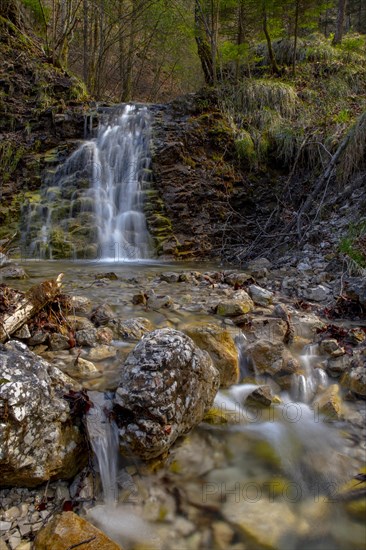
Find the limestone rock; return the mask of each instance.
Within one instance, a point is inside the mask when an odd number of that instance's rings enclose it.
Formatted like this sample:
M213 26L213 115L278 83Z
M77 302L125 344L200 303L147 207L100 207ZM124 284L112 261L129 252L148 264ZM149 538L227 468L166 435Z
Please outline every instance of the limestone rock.
M303 297L311 301L317 302L321 302L325 300L329 297L330 291L331 290L323 285L319 285L316 287L308 288L303 290L302 293Z
M286 374L290 374L299 369L296 361L282 343L273 343L267 340L259 340L254 343L246 347L246 352L252 359L259 373L266 373L272 375L279 373Z
M151 322L147 319L142 317L137 317L139 318L124 320L118 320L115 327L115 331L120 338L130 340L140 340L144 334L153 330L153 326Z
M76 342L78 346L85 346L92 347L96 345L97 333L97 329L94 327L90 328L89 328L76 331L75 336Z
M200 348L208 352L212 360L214 366L220 372L220 387L228 387L238 382L240 374L239 369L238 351L234 341L229 331L217 324L203 324L199 325L186 325L182 329L195 343Z
M234 525L243 533L250 544L248 547L259 548L264 548L267 550L283 550L283 541L286 541L286 547L292 548L291 540L291 536L295 537L295 530L297 535L302 532L307 531L307 526L303 520L293 513L289 505L285 502L271 501L267 498L262 498L258 500L247 498L241 498L236 502L233 497L229 495L229 501L223 506L223 514L229 523Z
M161 280L166 282L169 283L177 283L179 280L180 275L178 273L174 272L162 272L160 276Z
M23 279L27 278L27 275L25 271L22 267L14 265L9 265L9 266L1 268L0 271L0 278L5 277L3 278L12 279Z
M67 321L71 326L72 329L76 331L83 330L87 330L95 327L94 326L93 323L86 317L75 315L70 315L66 317Z
M273 299L274 294L273 293L258 286L253 284L249 286L248 291L250 296L255 304L261 306L267 306L271 304Z
M332 357L328 359L327 364L326 370L329 375L334 378L338 377L344 373L349 367L351 362L351 358L347 355L344 355L339 357Z
M248 294L244 291L236 292L231 299L220 301L217 306L217 314L224 317L233 317L241 315L248 313L253 310L254 304L252 300Z
M91 302L88 298L81 296L72 296L71 299L72 309L74 313L88 313L91 309Z
M326 355L326 354L331 356L334 357L340 356L345 354L345 350L338 343L336 339L325 339L320 342L319 346L319 350L322 355Z
M89 522L72 512L65 512L54 517L44 528L40 530L36 538L34 546L35 550L67 550L74 545L89 550L121 550L121 546L117 545L102 532ZM87 543L82 544L84 541L90 541Z
M366 371L365 366L350 370L350 390L359 396L366 397Z
M133 454L145 459L154 458L167 451L177 438L187 432L201 421L206 411L211 407L220 383L218 371L214 368L208 353L199 349L189 337L179 331L168 329L159 329L145 335L129 355L122 370L120 383L116 392L115 407L119 429L121 450L127 454Z
M89 361L101 361L115 357L117 353L117 351L115 347L108 345L100 345L90 349L90 350L87 357Z
M241 327L249 342L261 339L267 340L273 343L283 343L288 330L288 324L283 320L275 317L261 316L250 316L247 320L248 324Z
M111 307L107 304L101 304L93 309L91 314L90 319L94 325L98 327L102 325L105 325L112 321L115 317L115 314Z
M16 338L23 339L29 339L31 336L31 334L29 330L28 324L26 324L24 325L14 333L14 337Z
M249 406L260 407L269 407L274 401L274 397L272 393L271 389L269 385L262 385L249 394L246 400L246 404Z
M79 429L73 423L68 402L62 398L73 385L73 381L56 368L29 351L23 343L12 341L0 347L0 378L6 381L0 385L0 413L3 428L0 433L0 464L2 472L2 484L33 487L52 478L69 478L75 475L87 456Z
M50 335L49 340L49 346L52 351L57 351L66 350L70 348L69 338L68 337L58 333L55 333Z
M100 370L90 361L84 359L79 357L64 369L67 374L73 378L77 379L88 379L97 377L101 375Z
M342 402L341 398L339 394L339 384L333 384L325 389L315 400L313 404L314 409L318 411L323 414L330 419L339 419L342 415Z

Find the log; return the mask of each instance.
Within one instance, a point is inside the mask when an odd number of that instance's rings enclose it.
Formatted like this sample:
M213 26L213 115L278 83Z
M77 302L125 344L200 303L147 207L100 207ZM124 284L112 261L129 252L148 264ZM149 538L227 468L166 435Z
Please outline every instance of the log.
M59 293L62 282L63 275L61 272L56 279L46 281L34 286L22 296L20 293L16 295L17 301L15 309L10 313L5 313L0 320L0 342L2 343L9 339L11 335L24 325L28 321Z

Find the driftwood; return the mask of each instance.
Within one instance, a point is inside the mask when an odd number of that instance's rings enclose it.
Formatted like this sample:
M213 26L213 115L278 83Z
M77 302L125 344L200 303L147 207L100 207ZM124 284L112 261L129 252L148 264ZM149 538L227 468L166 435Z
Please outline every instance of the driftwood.
M63 275L62 273L54 280L48 280L34 286L24 295L19 293L16 296L17 302L12 312L4 313L0 320L0 342L2 343L9 339L11 335L19 329L59 293L62 282Z

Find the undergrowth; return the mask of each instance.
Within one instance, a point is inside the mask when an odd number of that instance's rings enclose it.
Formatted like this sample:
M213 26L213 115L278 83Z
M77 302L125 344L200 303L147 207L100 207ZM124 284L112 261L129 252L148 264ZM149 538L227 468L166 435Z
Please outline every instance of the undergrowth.
M351 224L348 229L347 235L342 238L339 245L339 250L348 258L355 263L357 268L366 268L366 219L358 223Z

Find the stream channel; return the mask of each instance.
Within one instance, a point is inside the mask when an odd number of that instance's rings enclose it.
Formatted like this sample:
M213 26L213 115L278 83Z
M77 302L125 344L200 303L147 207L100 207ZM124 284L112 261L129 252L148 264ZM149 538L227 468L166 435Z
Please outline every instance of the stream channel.
M64 272L63 292L88 298L92 305L109 304L119 319L148 318L155 328L169 327L179 330L188 323L223 323L236 339L241 366L242 382L217 393L214 406L224 418L225 422L204 422L174 444L167 457L147 463L118 457L118 444L112 420L100 412L116 387L124 359L137 342L114 340L111 344L118 349L115 357L98 363L100 375L82 382L95 406L90 435L95 456L95 467L101 476L96 503L84 503L79 511L126 549L186 550L190 549L245 550L338 550L365 548L366 528L357 503L339 499L339 495L365 464L364 430L358 427L365 413L365 401L347 402L347 417L330 422L311 405L314 393L332 383L323 369L317 373L314 367L320 359L309 335L296 335L290 351L302 364L301 374L288 390L282 390L269 379L247 374L246 338L237 326L212 312L216 303L234 292L225 284L210 284L200 274L220 271L217 266L172 264L151 262L125 263L32 260L21 262L30 278L13 282L21 289ZM246 400L257 384L264 382L271 385L276 398L271 406L261 408L246 406ZM158 297L169 297L168 306L152 308L132 304L132 297L140 292L148 293L153 290ZM59 365L72 350L48 353L47 359ZM180 281L169 282L161 276L168 272L180 275ZM268 308L257 307L251 315L260 317L269 312ZM94 277L114 271L116 280Z

